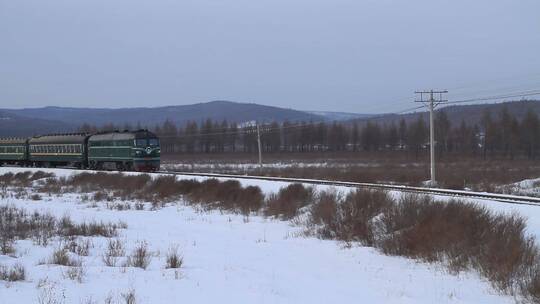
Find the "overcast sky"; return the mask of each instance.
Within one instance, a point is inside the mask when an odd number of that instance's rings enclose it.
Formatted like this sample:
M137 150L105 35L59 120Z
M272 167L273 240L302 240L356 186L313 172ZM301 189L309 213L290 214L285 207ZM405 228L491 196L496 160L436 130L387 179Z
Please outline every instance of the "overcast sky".
M540 88L540 0L450 0L446 1L328 0L0 0L0 108L36 107L49 105L83 107L121 107L175 105L220 100L251 102L290 108L368 113L398 111L411 106L415 89L444 88L451 90L450 99Z

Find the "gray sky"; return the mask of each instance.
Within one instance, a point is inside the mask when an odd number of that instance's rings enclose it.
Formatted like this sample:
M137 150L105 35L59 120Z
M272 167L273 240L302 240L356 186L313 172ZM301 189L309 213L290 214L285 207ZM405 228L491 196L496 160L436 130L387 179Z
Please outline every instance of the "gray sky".
M81 107L121 107L187 104L217 100L249 102L300 109L343 111L366 113L398 111L411 106L415 89L446 88L451 90L450 98L463 98L519 90L540 88L540 0L452 0L400 1L376 0L117 0L0 0L0 107L15 108L53 105Z

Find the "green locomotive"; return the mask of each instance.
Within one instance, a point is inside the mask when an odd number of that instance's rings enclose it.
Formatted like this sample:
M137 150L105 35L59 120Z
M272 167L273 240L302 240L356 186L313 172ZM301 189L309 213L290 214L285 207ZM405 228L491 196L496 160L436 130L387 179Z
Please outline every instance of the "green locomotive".
M152 171L159 169L160 163L160 147L158 137L146 130L141 130L136 132L118 132L99 134L91 136L88 140L88 147L89 151L88 156L89 167L92 169L104 169L113 167L119 170Z
M159 137L147 130L137 130L139 131L107 132L95 134L80 133L64 134L56 134L37 136L28 139L18 138L0 139L0 164L13 164L25 166L44 167L69 166L84 169L94 169L98 170L105 169L115 170L156 171L160 168L160 152Z

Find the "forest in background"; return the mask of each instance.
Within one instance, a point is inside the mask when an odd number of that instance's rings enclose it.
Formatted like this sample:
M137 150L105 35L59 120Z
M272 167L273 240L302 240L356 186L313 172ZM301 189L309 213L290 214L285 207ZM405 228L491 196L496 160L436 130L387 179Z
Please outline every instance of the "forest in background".
M414 120L401 119L397 122L379 122L376 118L356 121L326 122L305 121L301 122L274 122L259 125L261 146L264 153L353 152L402 151L418 157L422 151L429 148L429 122L420 116ZM532 109L519 119L504 107L495 113L488 110L484 111L480 122L471 124L464 120L457 124L453 124L444 110L437 111L435 119L436 149L440 156L447 153L459 153L483 158L500 157L509 159L520 158L535 159L540 149L540 119ZM180 126L168 120L161 124L148 128L161 138L162 154L167 155L187 153L254 153L258 151L257 128L255 123L238 124L208 119L200 122L192 121ZM82 132L93 132L142 128L142 126L116 125L110 123L99 127L86 123L78 129Z

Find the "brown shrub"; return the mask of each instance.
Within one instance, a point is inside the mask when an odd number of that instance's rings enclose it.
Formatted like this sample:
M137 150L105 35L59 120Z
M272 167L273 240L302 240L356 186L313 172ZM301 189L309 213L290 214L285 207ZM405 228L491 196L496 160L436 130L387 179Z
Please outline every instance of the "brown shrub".
M277 194L272 194L268 199L266 203L266 207L264 211L266 216L273 216L280 217L284 219L290 219L296 216L299 210L309 204L313 200L314 192L313 188L304 187L302 184L295 183L280 189Z
M132 267L136 267L140 268L145 269L149 266L151 260L151 256L146 242L139 242L136 246L132 253L128 258L127 263L128 266Z
M446 264L450 270L456 272L473 268L489 280L497 289L509 294L520 293L523 297L537 301L540 297L540 251L533 238L525 236L525 220L517 215L494 214L486 208L474 204L457 201L435 201L428 196L403 195L398 202L385 193L380 191L356 190L342 200L334 193L321 192L310 212L311 223L318 225L316 231L321 238L331 238L346 241L356 241L377 247L387 254L404 256L429 262L441 262Z
M69 251L64 248L60 248L56 250L55 250L52 255L48 262L50 264L69 266L76 267L74 266L80 267L83 263L78 259L70 257L69 252Z
M340 221L339 229L336 231L338 239L348 241L359 241L367 245L373 245L377 237L374 227L377 217L382 216L384 212L393 205L393 200L385 191L369 190L357 190L348 194L343 202L339 205Z
M170 246L168 253L167 252L166 263L165 268L169 269L174 268L174 269L179 268L183 265L183 258L179 252L178 251L178 246L172 246L171 248Z
M23 266L19 264L16 264L10 267L0 265L0 280L11 282L20 281L24 281L26 278L26 272L24 266Z
M192 187L193 191L188 194L187 199L189 203L201 204L208 208L216 208L248 215L252 212L259 210L262 206L264 201L264 195L259 187L250 186L242 188L239 182L235 180L229 180L222 182L216 179L207 179L202 182L196 187Z
M317 233L323 238L335 238L339 223L338 220L338 203L340 199L338 195L334 192L330 191L323 191L318 194L315 202L312 207L310 211L310 217L311 223L321 227L317 229Z

